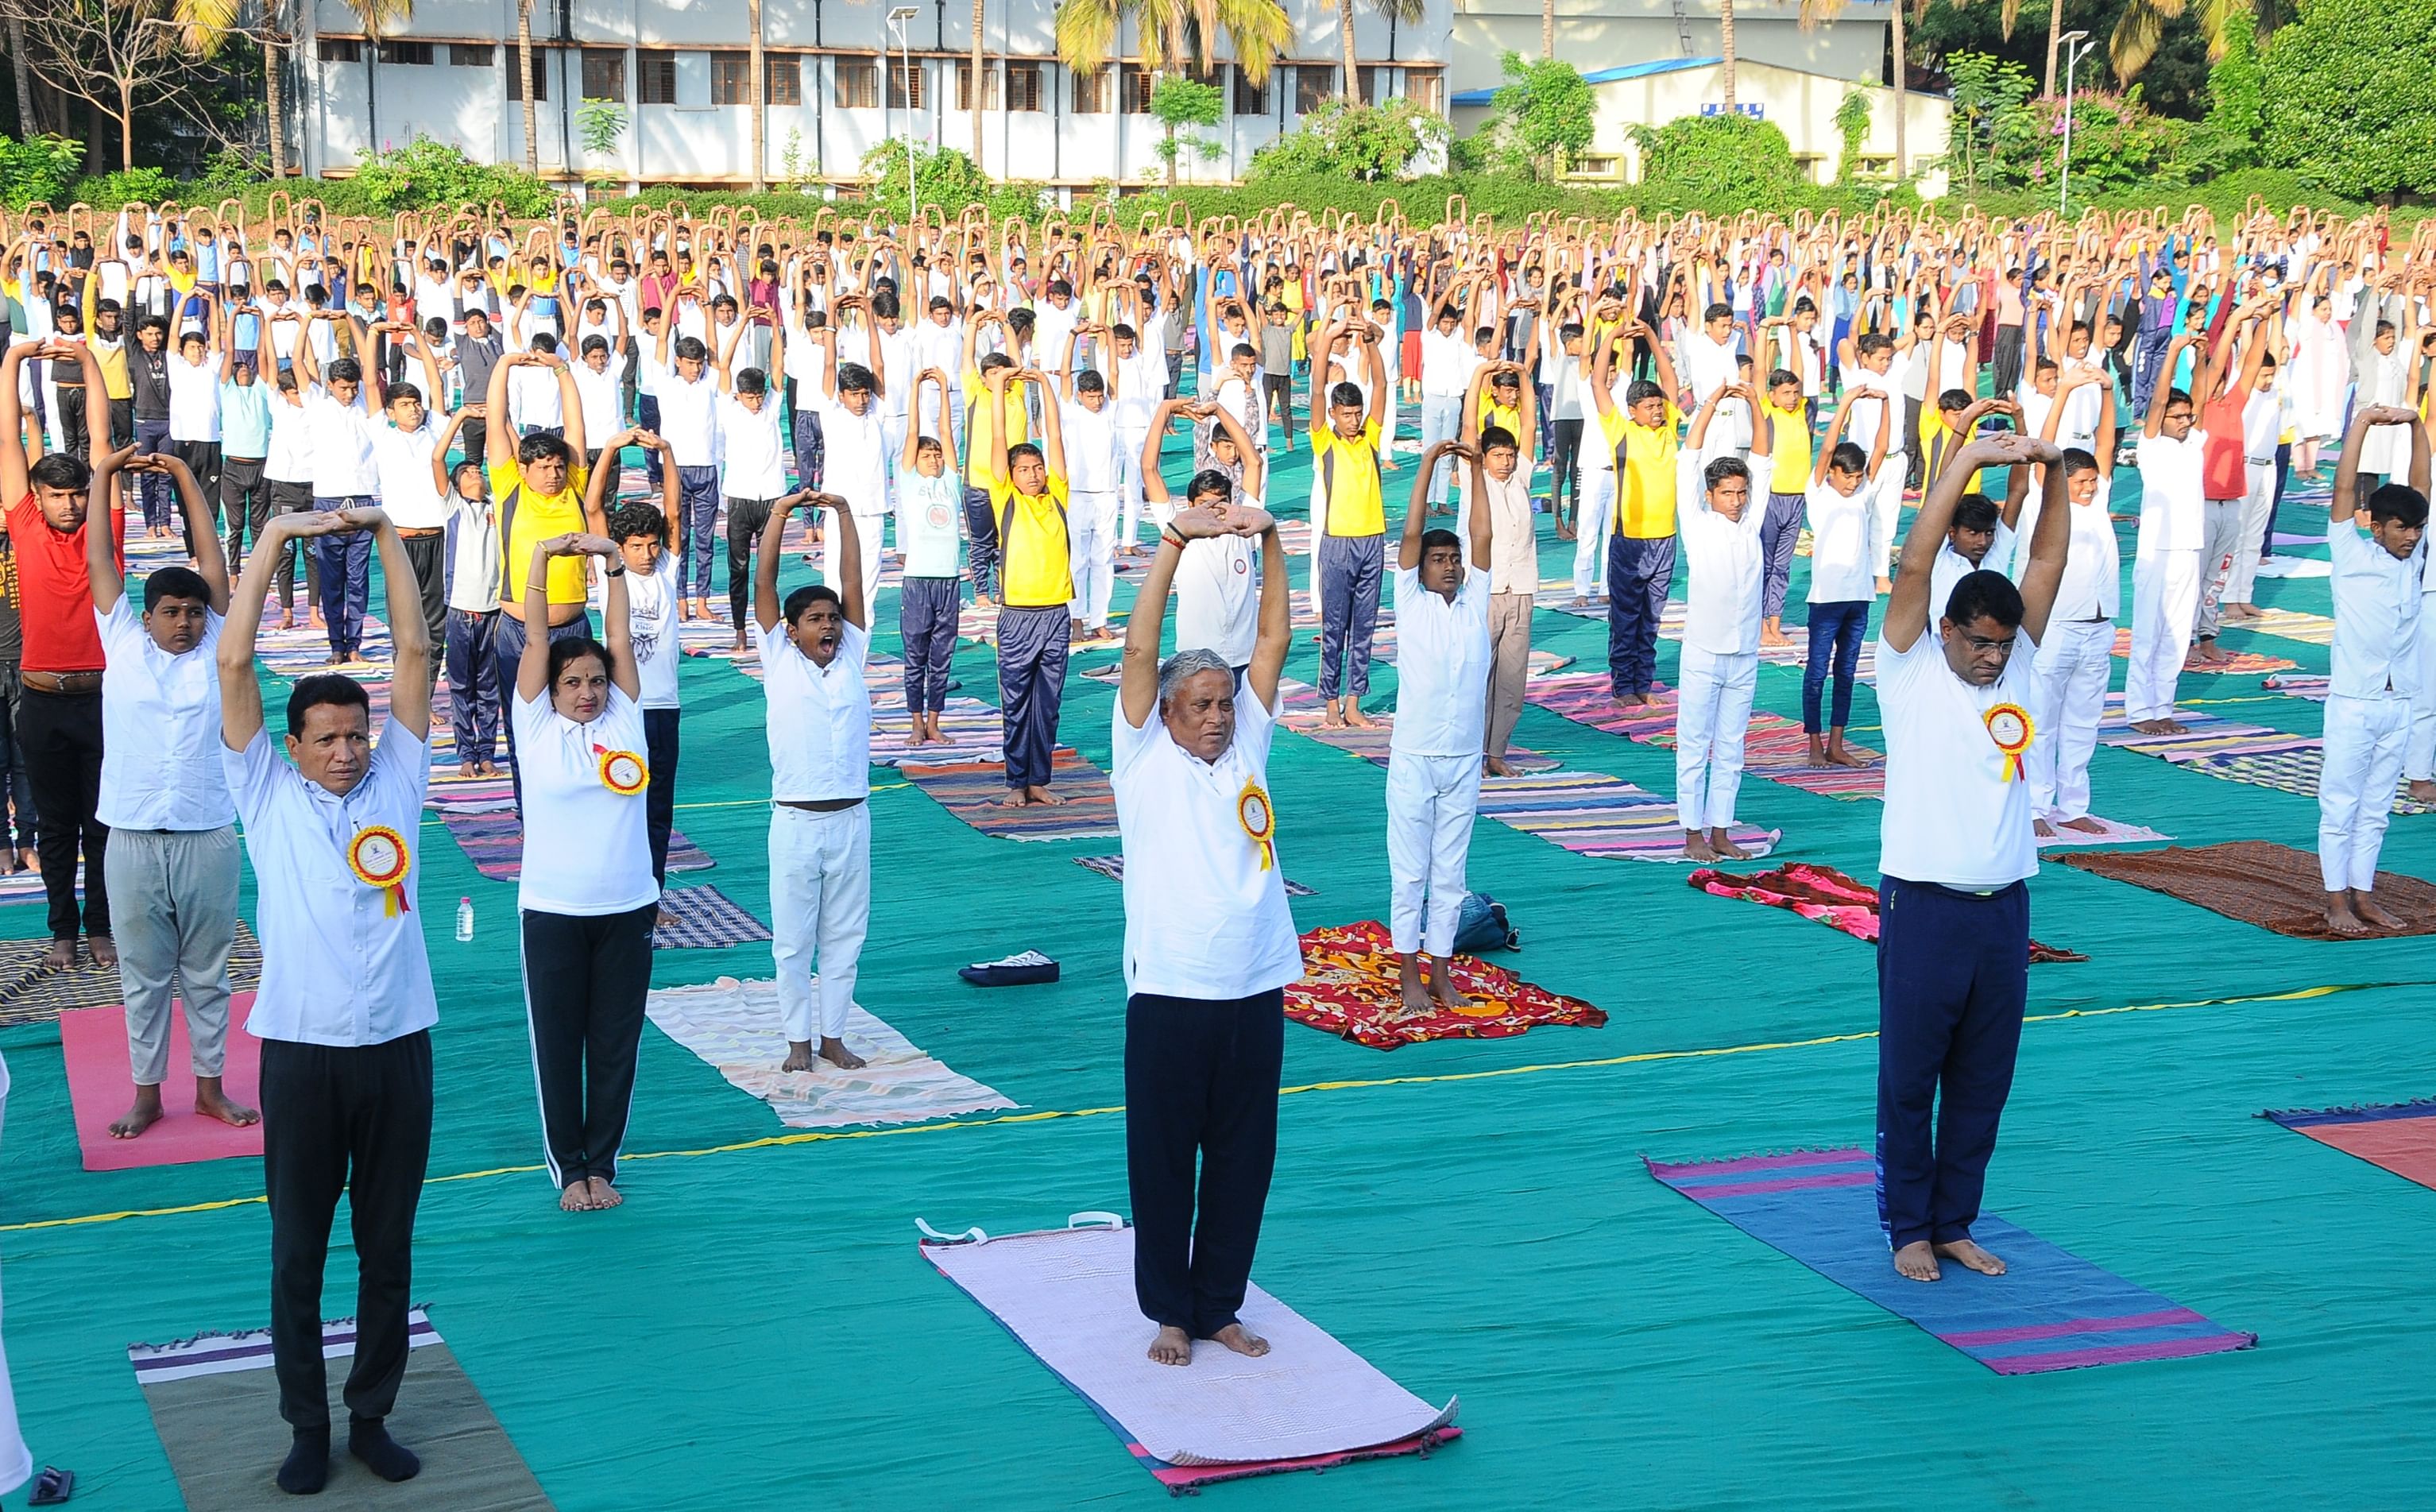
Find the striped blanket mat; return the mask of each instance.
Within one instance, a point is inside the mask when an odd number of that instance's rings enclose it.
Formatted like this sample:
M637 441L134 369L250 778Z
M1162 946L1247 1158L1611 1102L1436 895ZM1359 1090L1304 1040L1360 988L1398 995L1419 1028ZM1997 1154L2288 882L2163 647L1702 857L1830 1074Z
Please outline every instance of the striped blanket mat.
M2145 734L2132 729L2122 712L2122 695L2111 692L2097 737L2102 743L2153 756L2181 767L2213 776L2309 797L2317 796L2323 747L2318 739L2230 721L2201 711L2180 710L2173 718L2183 728L2179 733ZM2392 812L2407 815L2436 811L2397 788Z
M1602 773L1560 771L1483 779L1478 813L1576 853L1598 858L1666 862L1686 860L1683 830L1674 800ZM1730 832L1732 842L1755 857L1769 853L1782 838L1782 831L1737 824Z
M955 816L981 832L1011 840L1045 842L1116 838L1119 832L1112 791L1105 773L1071 748L1060 745L1053 753L1051 790L1065 801L1058 805L1002 806L1007 791L1004 764L994 760L939 763L900 762L899 772Z
M2260 618L2238 622L2240 628L2312 645L2331 646L2336 622L2331 617L2312 613L2274 607L2262 609Z
M444 825L484 878L497 881L514 881L520 878L522 840L521 820L513 808L474 808L444 806L439 809ZM679 831L671 831L666 869L671 873L708 869L715 864L712 858Z
M660 911L673 921L655 926L654 949L714 948L772 940L771 931L753 914L711 883L689 887L669 887L661 893Z
M2290 659L2246 651L2235 651L2228 660L2214 662L2201 661L2194 650L2185 661L2183 671L2193 674L2266 674L2297 669L2298 664ZM2129 659L2133 632L2127 626L2118 629L2112 652L2117 659ZM2227 621L2228 628L2242 628L2242 622Z
M1848 741L1848 750L1870 764L1862 767L1811 766L1808 759L1808 739L1799 721L1765 711L1753 711L1747 730L1745 752L1746 773L1769 781L1837 799L1877 798L1883 795L1884 756L1872 749ZM1638 742L1671 748L1675 742L1676 689L1654 685L1652 704L1627 708L1612 702L1610 680L1605 673L1572 673L1537 680L1526 688L1526 702L1578 723Z

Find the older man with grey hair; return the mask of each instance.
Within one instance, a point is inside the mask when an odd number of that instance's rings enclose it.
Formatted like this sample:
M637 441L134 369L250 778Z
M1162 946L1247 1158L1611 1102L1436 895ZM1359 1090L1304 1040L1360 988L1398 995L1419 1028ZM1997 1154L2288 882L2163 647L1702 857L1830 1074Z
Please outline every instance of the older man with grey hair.
M1157 1329L1147 1354L1160 1364L1188 1365L1199 1339L1254 1357L1269 1348L1239 1321L1275 1161L1284 988L1303 975L1299 945L1285 895L1265 773L1282 666L1291 641L1287 567L1272 516L1248 505L1194 503L1169 521L1128 623L1113 734L1112 779L1125 856L1126 1134L1138 1305ZM1187 542L1230 535L1258 539L1262 555L1259 631L1248 668L1239 675L1219 652L1192 648L1159 663L1169 597Z

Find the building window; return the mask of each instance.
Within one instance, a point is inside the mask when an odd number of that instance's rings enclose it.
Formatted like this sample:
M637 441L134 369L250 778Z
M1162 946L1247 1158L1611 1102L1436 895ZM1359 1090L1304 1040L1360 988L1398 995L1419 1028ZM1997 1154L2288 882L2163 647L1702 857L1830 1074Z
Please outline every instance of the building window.
M1156 79L1149 71L1134 65L1122 65L1121 96L1122 112L1126 113L1148 113L1150 109L1150 96Z
M1372 65L1359 65L1357 69L1357 94L1360 100L1364 103L1375 106L1382 103L1381 89L1384 69Z
M973 67L968 60L957 63L955 109L969 113L976 108L973 102ZM999 71L995 66L985 65L983 79L981 110L993 111L1000 109Z
M1434 113L1444 113L1444 74L1437 70L1407 69L1404 74L1404 96L1419 108Z
M532 98L538 102L548 100L548 51L536 47L531 54ZM506 70L509 100L522 100L523 96L518 87L515 49L510 49Z
M1615 176L1617 160L1611 156L1570 158L1566 164L1567 176L1590 178L1611 178Z
M448 48L448 61L450 66L490 68L496 66L495 46L485 43L451 43Z
M1336 68L1331 65L1299 64L1295 66L1295 93L1294 109L1296 114L1311 114L1336 96Z
M1104 68L1088 74L1077 72L1072 77L1071 112L1078 115L1108 113L1110 89L1108 69Z
M582 96L584 100L605 100L623 103L627 96L625 78L625 55L622 49L586 48L582 51Z
M799 106L803 103L801 81L801 58L793 54L765 54L765 103L776 106Z
M711 104L718 106L746 106L752 103L751 91L750 54L743 52L716 52L711 54Z
M359 39L322 37L319 41L319 58L324 62L357 62L362 61L361 43Z
M839 58L834 64L834 103L840 109L871 109L877 107L879 88L879 69L876 61L868 58Z
M1042 71L1040 64L1009 62L1005 65L1006 94L1006 109L1016 112L1037 113L1044 111Z
M925 108L924 88L924 70L922 61L897 58L888 61L889 108L919 111Z
M1261 116L1267 113L1265 82L1254 83L1242 66L1236 65L1233 70L1232 113L1237 115Z
M638 103L648 105L673 105L676 101L676 65L673 52L664 50L654 51L638 49L635 55Z
M430 43L385 41L378 43L378 59L383 64L431 65L434 61L434 48Z

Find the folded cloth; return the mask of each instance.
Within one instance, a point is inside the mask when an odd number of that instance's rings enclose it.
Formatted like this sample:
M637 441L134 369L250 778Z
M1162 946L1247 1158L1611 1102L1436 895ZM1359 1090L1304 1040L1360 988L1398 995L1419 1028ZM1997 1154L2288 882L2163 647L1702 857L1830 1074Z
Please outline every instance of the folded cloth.
M1703 866L1692 872L1688 885L1717 896L1738 898L1792 912L1858 939L1874 943L1879 933L1877 889L1832 867L1805 862L1792 862L1759 874L1740 876ZM2030 964L2084 962L2088 956L2049 947L2030 941Z
M1035 950L1026 951L992 962L977 963L959 968L958 975L977 986L997 987L1053 982L1059 980L1059 963Z

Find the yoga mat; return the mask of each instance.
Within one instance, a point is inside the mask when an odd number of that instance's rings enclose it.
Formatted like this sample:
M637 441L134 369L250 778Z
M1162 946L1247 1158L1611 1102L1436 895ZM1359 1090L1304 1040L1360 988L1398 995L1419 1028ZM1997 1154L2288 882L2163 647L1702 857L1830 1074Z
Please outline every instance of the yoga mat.
M2263 608L2259 618L2240 622L2239 628L2318 646L2331 646L2336 622L2326 616L2282 608Z
M520 878L522 838L520 819L514 810L444 805L439 808L444 825L484 878L496 881L514 881ZM680 831L671 831L667 859L667 871L675 873L707 869L715 864L713 859Z
M722 977L712 983L653 990L646 999L647 1016L663 1033L718 1070L730 1085L769 1104L781 1123L793 1128L826 1128L929 1121L971 1112L1012 1108L1018 1105L994 1089L956 1073L858 1004L850 1009L844 1041L867 1066L852 1071L824 1065L809 1072L785 1072L779 1069L788 1052L774 981Z
M2295 672L2282 672L2263 678L2262 686L2268 689L2322 704L2330 696L2330 675Z
M1690 887L1717 896L1744 900L1791 912L1857 939L1873 944L1879 937L1879 902L1875 888L1830 866L1796 861L1759 874L1741 876L1711 867L1696 868L1688 878ZM2056 948L2032 940L2029 946L2030 964L2086 962L2087 955Z
M1763 710L1753 710L1746 730L1745 773L1823 796L1848 800L1883 797L1883 754L1850 741L1846 749L1869 764L1861 767L1810 766L1807 737L1799 722ZM1604 673L1573 673L1535 680L1526 686L1525 702L1573 721L1638 742L1672 749L1676 742L1677 689L1654 685L1652 704L1627 707L1613 703L1610 679Z
M1373 722L1368 726L1326 724L1326 707L1315 687L1288 678L1279 680L1279 722L1287 729L1314 741L1362 758L1384 769L1390 762L1394 713L1373 709L1365 712ZM1509 747L1505 760L1517 773L1554 771L1562 764L1556 759L1522 748Z
M43 959L51 943L46 937L0 942L0 1026L50 1020L68 1009L122 1005L124 991L117 968L93 965L89 950L79 943L77 966L63 972L44 967ZM232 991L248 991L259 985L262 967L262 947L243 918L237 920L228 966Z
M1819 1274L1913 1324L2000 1375L2018 1375L2217 1353L2253 1347L2258 1336L2224 1329L2201 1314L2061 1249L2002 1219L1984 1215L1974 1225L1973 1239L2008 1264L2006 1275L1990 1277L1945 1260L1938 1283L1916 1282L1895 1273L1876 1210L1874 1160L1869 1150L1854 1148L1683 1163L1644 1162L1652 1177Z
M2036 843L2042 849L2051 846L2076 844L2131 844L2170 841L2173 837L2141 826L2119 823L2100 816L2086 816L2104 827L2095 833L2058 826L2054 836L2037 837Z
M1662 862L1685 861L1684 834L1675 801L1602 773L1559 772L1483 779L1478 814L1579 854L1600 858ZM1782 831L1737 824L1729 830L1730 839L1753 856L1767 855L1782 839Z
M2404 1104L2372 1105L2324 1110L2269 1110L2259 1116L2427 1188L2436 1189L2436 1101L2423 1100Z
M771 940L771 932L757 918L713 885L704 884L692 887L669 887L662 892L659 908L675 922L657 925L654 931L654 949L710 948Z
M1758 659L1766 664L1804 667L1808 659L1807 625L1800 622L1806 613L1801 605L1790 605L1787 618L1798 621L1782 625L1787 645L1762 645L1757 648ZM1669 599L1662 613L1659 632L1662 637L1680 641L1686 620L1686 601ZM1854 674L1860 680L1874 685L1874 656L1876 636L1864 634Z
M203 1334L166 1345L133 1345L127 1351L162 1445L165 1450L188 1512L276 1512L304 1503L320 1512L548 1512L554 1506L430 1321L424 1307L410 1311L409 1361L388 1428L396 1439L420 1456L423 1469L409 1482L380 1481L345 1451L346 1409L340 1397L355 1341L353 1319L323 1323L334 1439L329 1484L309 1501L281 1492L272 1477L290 1448L290 1431L280 1416L269 1330Z
M1119 832L1112 791L1106 774L1070 747L1060 745L1053 752L1051 790L1066 800L1060 805L1029 805L1009 809L999 803L1008 791L1003 762L994 760L927 764L906 759L898 766L902 774L953 814L980 832L1006 839L1034 842L1116 838Z
M1146 1469L1174 1493L1219 1480L1421 1451L1455 1435L1456 1399L1437 1409L1406 1390L1255 1283L1239 1312L1245 1328L1270 1344L1266 1356L1247 1359L1209 1341L1195 1343L1188 1367L1155 1364L1145 1353L1156 1330L1139 1312L1133 1286L1133 1230L1099 1225L921 1245L921 1253L1094 1410Z
M2234 651L2227 661L2206 662L2197 660L2195 651L2185 662L2183 670L2194 674L2262 674L2295 669L2299 664L2286 657L2267 655L2248 651ZM2129 659L2133 633L2126 627L2118 629L2112 652L2116 658ZM2226 620L2226 628L2244 628L2245 621Z
M115 1171L263 1155L261 1124L238 1128L194 1112L195 1086L184 1011L182 1002L173 1011L166 1069L161 1089L165 1115L135 1139L113 1138L107 1126L126 1111L134 1094L123 1005L67 1010L58 1017L75 1126L85 1171ZM250 991L233 994L223 1069L224 1093L235 1103L258 1109L259 1042L242 1027L255 995Z
M2163 894L2236 920L2294 938L2340 941L2436 933L2436 887L2420 878L2379 871L2375 889L2376 902L2403 922L2402 929L2374 930L2358 936L2330 932L2324 922L2325 895L2315 855L2262 841L2243 841L2213 845L2140 851L2066 852L2053 859L2079 869Z
M2111 694L2097 738L2104 744L2157 757L2201 774L2315 798L2323 761L2323 743L2315 739L2228 721L2198 711L2177 711L2174 721L2184 728L2179 733L2145 734L2132 730L2122 715L2121 694ZM2409 797L2407 785L2398 785L2392 811L2404 816L2436 811L2436 808ZM2308 685L2295 677L2290 689L2306 697Z
M1122 854L1073 857L1076 863L1097 874L1121 883L1124 876L1124 863ZM1315 890L1290 878L1285 878L1284 887L1288 896L1314 896Z
M2224 753L2205 756L2184 764L2210 774L2314 799L2318 796L2323 758L2323 746L2315 742L2281 751ZM2397 815L2416 815L2436 811L2436 808L2410 797L2407 783L2398 783L2391 811Z
M1285 988L1285 1015L1296 1021L1370 1048L1387 1050L1436 1039L1511 1037L1543 1024L1603 1028L1609 1016L1585 1000L1541 990L1504 968L1465 954L1449 962L1449 974L1458 990L1475 1001L1470 1009L1431 1008L1419 1014L1407 1013L1401 999L1399 964L1387 927L1373 921L1307 930L1300 938L1306 971L1300 982Z

